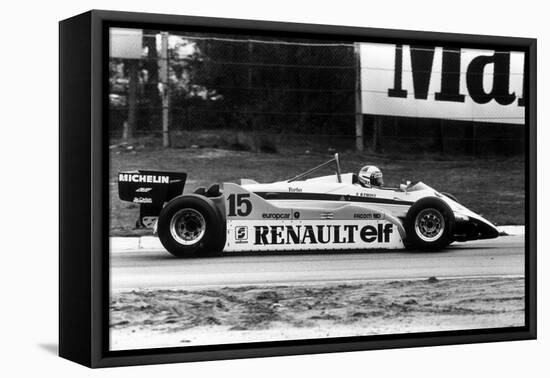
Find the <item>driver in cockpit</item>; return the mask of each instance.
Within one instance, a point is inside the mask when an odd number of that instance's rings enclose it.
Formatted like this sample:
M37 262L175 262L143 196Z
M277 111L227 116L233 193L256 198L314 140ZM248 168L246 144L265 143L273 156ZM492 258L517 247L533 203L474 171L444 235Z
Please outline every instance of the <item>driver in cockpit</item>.
M380 169L375 166L369 165L363 167L359 172L358 177L359 183L364 187L370 188L371 187L375 187L381 188L384 184L383 175Z

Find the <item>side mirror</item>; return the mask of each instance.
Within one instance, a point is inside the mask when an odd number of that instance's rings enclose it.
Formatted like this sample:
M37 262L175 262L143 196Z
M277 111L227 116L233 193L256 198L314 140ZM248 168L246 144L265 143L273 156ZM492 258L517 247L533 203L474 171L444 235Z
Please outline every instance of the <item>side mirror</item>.
M406 193L407 193L408 187L410 186L411 182L412 181L407 180L405 184L400 184L399 188Z

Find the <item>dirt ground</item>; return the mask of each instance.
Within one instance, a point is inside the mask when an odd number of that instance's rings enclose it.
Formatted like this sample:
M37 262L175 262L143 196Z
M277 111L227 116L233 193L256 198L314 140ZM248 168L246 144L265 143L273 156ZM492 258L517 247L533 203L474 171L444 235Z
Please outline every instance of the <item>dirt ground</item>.
M207 148L160 149L146 144L137 144L129 146L115 146L111 149L110 180L110 192L111 236L141 235L150 234L151 230L136 230L135 225L139 212L139 206L133 203L123 202L118 198L117 173L121 171L147 169L188 172L188 178L184 192L190 192L200 186L208 187L214 183L237 182L241 178L251 178L261 182L271 182L290 178L326 161L332 157L329 153L308 153L304 150L288 150L277 153L263 153ZM521 159L444 160L439 157L418 156L399 159L381 155L360 154L354 151L341 153L342 170L346 172L356 172L365 164L375 164L383 170L386 186L397 186L406 180L422 181L438 190L454 194L468 208L483 215L497 225L514 224L524 225L524 165ZM332 174L331 169L327 169L324 174Z
M249 286L186 290L139 290L115 292L111 297L110 310L111 350L284 340L454 330L520 326L524 325L525 309L524 278L437 279L433 277L427 280L371 281L349 283L259 287Z

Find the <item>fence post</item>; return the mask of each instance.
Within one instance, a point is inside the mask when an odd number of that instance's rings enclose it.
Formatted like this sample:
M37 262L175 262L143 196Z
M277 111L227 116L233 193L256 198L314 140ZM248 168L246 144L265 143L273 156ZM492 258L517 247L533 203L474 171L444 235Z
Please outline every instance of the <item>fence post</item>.
M356 150L362 152L364 149L363 122L362 95L361 97L361 70L360 47L360 43L354 43L354 54L355 76L355 128Z
M445 122L444 118L439 120L437 135L437 142L436 140L438 150L440 155L443 156L445 153L444 132Z
M380 140L381 138L382 120L381 116L377 115L375 117L374 115L373 126L373 132L372 147L372 151L376 153L380 152L381 148L380 147L381 142Z
M170 146L169 121L169 116L170 96L168 78L169 69L168 54L168 32L161 32L161 46L160 69L161 94L162 102L162 124L163 146L165 148Z
M472 147L473 157L476 158L477 158L477 147L478 149L477 142L477 134L476 121L472 122Z
M128 90L128 113L127 120L124 124L123 133L123 140L127 142L133 139L134 135L134 131L136 127L137 96L138 74L138 65L136 60L130 59L128 62L129 75Z

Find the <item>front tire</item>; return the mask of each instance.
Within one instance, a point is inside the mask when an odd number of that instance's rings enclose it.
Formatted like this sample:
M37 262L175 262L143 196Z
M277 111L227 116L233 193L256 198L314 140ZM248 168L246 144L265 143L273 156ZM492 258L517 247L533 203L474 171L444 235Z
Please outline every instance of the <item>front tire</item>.
M429 197L417 201L409 210L405 219L406 241L406 247L425 250L439 250L444 248L453 242L454 222L455 224L454 216L449 206L443 201L435 197Z
M213 202L209 198L194 194L190 194L174 198L162 210L159 216L157 232L161 242L168 252L177 257L186 257L209 256L221 253L225 243L225 231L224 222L221 218Z

